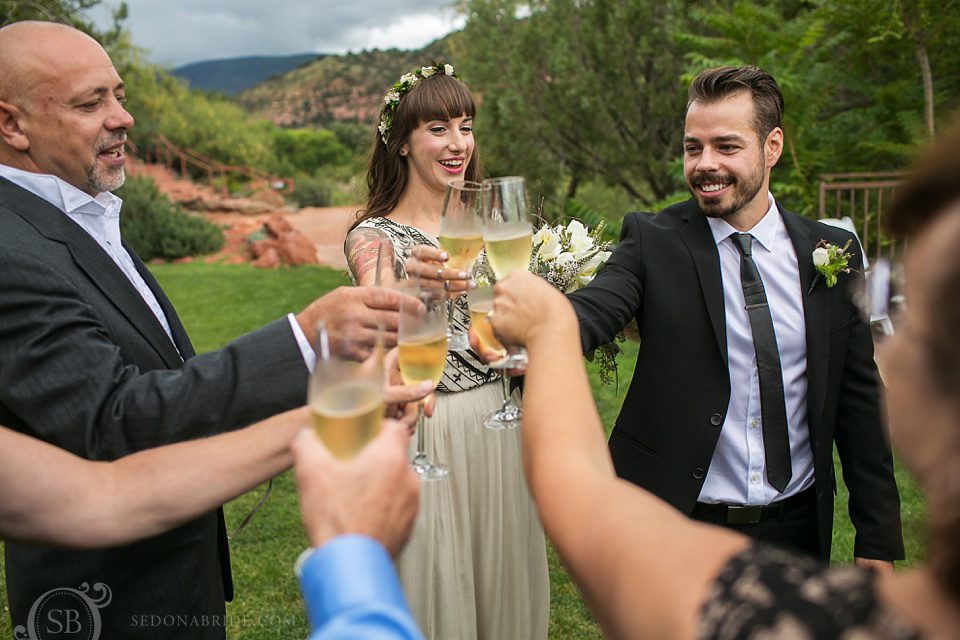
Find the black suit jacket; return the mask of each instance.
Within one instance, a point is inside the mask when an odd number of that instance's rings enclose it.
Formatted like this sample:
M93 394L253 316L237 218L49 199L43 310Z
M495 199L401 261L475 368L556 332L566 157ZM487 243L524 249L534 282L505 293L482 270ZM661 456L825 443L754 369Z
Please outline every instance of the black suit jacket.
M686 514L693 512L723 424L730 397L724 307L719 254L706 218L692 199L653 215L632 212L623 221L620 244L592 283L569 297L579 317L584 350L591 350L608 341L635 317L641 338L635 373L608 445L618 475L656 494ZM878 383L871 333L850 300L849 287L861 275L858 243L851 243L851 273L843 275L832 289L818 279L810 255L820 239L842 246L853 236L845 231L780 210L797 255L806 326L809 431L814 460L819 540L822 557L829 558L836 484L832 453L835 441L850 494L849 513L856 530L855 555L865 558L903 559L898 493L893 477L891 452L879 412Z
M232 342L220 351L197 356L170 302L146 268L127 247L139 271L161 305L172 330L176 348L138 292L112 260L87 233L54 206L5 180L0 183L0 423L92 460L112 460L143 449L235 429L304 403L307 371L287 320L281 319ZM221 626L225 600L233 596L222 510L216 510L162 535L120 548L81 552L10 543L5 546L7 589L13 626L24 624L33 601L50 589L105 583L112 592L112 602L100 611L104 637L200 637L223 637L223 628L143 627L143 616L220 616Z

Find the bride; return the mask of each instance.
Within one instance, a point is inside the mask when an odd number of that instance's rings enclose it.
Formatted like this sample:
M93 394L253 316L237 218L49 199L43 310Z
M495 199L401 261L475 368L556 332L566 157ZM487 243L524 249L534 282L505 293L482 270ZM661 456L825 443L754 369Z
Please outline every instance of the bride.
M398 570L412 610L426 637L441 640L467 640L546 639L549 614L549 585L544 535L521 471L519 430L493 431L482 427L482 416L502 403L496 373L485 366L473 352L450 352L437 394L436 406L426 431L428 457L449 467L450 475L443 481L423 483L420 510L409 545L398 559ZM443 266L446 256L437 246L441 211L447 182L457 179L480 181L481 171L473 135L474 101L450 65L438 64L405 74L385 98L367 177L368 199L344 245L353 280L362 285L374 284L380 239L386 235L392 243L397 278L407 277L406 259L412 256L421 261L418 276L441 279L453 295L465 291L472 283L467 274ZM463 295L455 300L454 322L465 327L469 315Z

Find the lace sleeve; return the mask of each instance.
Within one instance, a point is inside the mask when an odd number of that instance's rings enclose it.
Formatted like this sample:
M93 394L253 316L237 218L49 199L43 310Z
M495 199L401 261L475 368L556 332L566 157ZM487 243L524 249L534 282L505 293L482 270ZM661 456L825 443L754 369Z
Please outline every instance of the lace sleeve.
M881 640L904 640L921 638L917 631L882 605L876 597L873 572L853 567L823 567L813 559L771 546L756 544L731 559L713 584L701 612L697 638L718 640L791 638L804 639L835 638L873 638Z

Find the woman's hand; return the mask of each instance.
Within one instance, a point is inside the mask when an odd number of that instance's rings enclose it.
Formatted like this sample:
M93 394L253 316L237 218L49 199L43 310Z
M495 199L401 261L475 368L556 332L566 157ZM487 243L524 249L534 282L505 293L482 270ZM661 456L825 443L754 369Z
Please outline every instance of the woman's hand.
M572 325L576 326L577 320L572 308L565 296L540 277L525 271L514 271L494 287L494 299L492 315L490 319L495 334L504 345L526 347L535 337L547 337L558 329Z
M428 245L418 245L411 250L410 258L405 263L408 279L419 278L422 285L426 286L433 285L454 294L462 293L476 286L468 271L458 271L444 266L449 257L446 252Z

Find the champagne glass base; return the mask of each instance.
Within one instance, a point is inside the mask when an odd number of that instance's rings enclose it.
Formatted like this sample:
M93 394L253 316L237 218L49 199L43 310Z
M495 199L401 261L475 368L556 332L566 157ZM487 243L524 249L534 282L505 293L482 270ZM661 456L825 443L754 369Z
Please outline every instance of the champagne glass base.
M521 426L522 416L522 410L511 403L489 413L484 417L483 426L492 430L507 430L517 428Z
M444 465L432 463L424 457L416 456L411 464L413 470L422 481L430 481L443 479L449 475L449 471Z
M470 347L468 334L464 333L457 333L451 332L447 334L448 342L448 351L467 351Z

